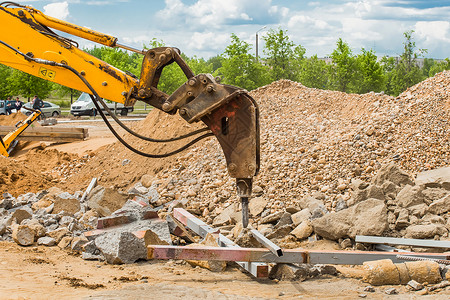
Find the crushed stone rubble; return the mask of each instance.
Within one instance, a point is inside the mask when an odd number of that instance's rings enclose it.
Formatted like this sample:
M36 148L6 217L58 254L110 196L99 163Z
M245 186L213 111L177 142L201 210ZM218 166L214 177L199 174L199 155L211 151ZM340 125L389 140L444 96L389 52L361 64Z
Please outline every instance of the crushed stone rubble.
M253 197L249 205L251 226L283 248L298 248L322 239L329 240L335 249L372 250L374 246L355 242L355 235L368 235L443 240L449 240L450 220L450 88L450 71L445 71L410 88L396 98L374 93L359 95L308 88L289 80L281 80L251 92L261 108L261 170L254 183ZM136 178L128 188L122 184L101 186L109 181L102 179L82 203L82 191L70 193L56 187L14 196L5 191L0 199L0 240L13 241L22 246L36 245L55 246L79 253L84 260L104 260L114 264L130 263L146 258L146 246L153 244L184 245L189 241L173 234L176 225L171 218L171 209L175 206L183 207L243 247L249 245L242 227L240 205L235 192L234 180L228 176L223 155L217 142L211 139L184 152L158 168L157 174L146 174ZM321 275L337 275L337 270L330 266L280 265L271 269L271 279L301 280ZM51 182L53 176L68 181L90 163L91 155L76 160L62 157L63 165L45 172ZM427 289L423 284L445 282L450 278L449 267L435 265L432 280L426 276L409 276L410 280L403 282L412 292ZM377 273L370 273L365 280L373 285L398 284L380 276L387 268L398 270L388 264L379 264ZM431 252L437 249L401 246L398 248L418 252ZM117 168L128 168L134 161L122 156ZM209 269L224 270L223 265L206 264ZM398 293L394 288L386 294ZM189 262L193 265L206 265Z

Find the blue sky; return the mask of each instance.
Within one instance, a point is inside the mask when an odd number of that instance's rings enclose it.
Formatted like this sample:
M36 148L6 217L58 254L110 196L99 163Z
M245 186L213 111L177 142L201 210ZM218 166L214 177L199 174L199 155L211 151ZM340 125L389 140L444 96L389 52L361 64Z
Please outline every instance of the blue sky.
M366 1L337 0L319 1L271 0L111 0L22 1L17 0L21 4L30 5L48 14L61 19L118 37L121 43L140 48L154 38L161 40L167 45L176 47L189 56L195 56L207 58L222 53L230 41L231 32L251 44L254 52L255 46L255 34L261 27L266 26L259 34L264 35L268 29L285 29L292 41L305 47L307 56L316 54L320 57L328 56L334 50L337 39L341 38L349 44L354 53L359 53L361 48L374 49L378 56L386 55L395 56L402 52L403 32L413 30L417 48L429 49L425 57L436 58L450 57L450 1L403 0L399 1L382 0ZM92 43L78 40L83 47L92 47ZM263 48L263 40L259 38L259 50ZM264 56L261 50L259 55Z

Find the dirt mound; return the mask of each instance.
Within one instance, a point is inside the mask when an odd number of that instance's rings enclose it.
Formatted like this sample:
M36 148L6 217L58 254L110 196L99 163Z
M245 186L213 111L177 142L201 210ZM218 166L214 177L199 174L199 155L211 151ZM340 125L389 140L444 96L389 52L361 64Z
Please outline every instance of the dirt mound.
M24 120L28 117L20 112L17 113L13 113L9 115L0 115L0 126L13 126L19 122Z
M76 171L85 161L85 159L80 159L75 155L62 152L55 150L46 150L41 147L32 150L18 159L0 156L0 194L6 192L16 196L30 192L37 192L55 185L55 183L63 181L64 182L68 175Z
M85 188L93 177L98 177L101 184L105 186L127 187L132 183L138 180L145 174L153 175L158 173L163 169L170 168L176 156L159 159L144 157L129 150L119 142L106 146L93 153L88 163L79 170L63 187L67 190L77 190ZM143 135L158 139L174 137L184 134L203 127L202 124L189 124L183 119L177 115L171 116L158 110L154 109L148 115L145 119L134 126L133 130ZM185 144L190 138L185 140L168 143L152 143L140 140L128 134L124 134L124 139L137 149L143 152L157 154L165 153L178 148Z

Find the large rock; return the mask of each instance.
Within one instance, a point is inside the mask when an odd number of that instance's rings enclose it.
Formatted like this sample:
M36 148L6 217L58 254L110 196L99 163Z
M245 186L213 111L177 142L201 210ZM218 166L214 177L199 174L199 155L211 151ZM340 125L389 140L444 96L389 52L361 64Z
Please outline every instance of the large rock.
M315 233L325 238L333 240L348 237L355 238L356 235L370 235L381 236L388 226L387 211L384 201L376 199L368 199L357 204L351 207L332 214L328 214L320 218L313 220L312 224Z
M56 243L59 243L63 237L69 234L69 230L67 228L63 227L64 228L55 229L57 230L49 231L46 235L55 239Z
M18 224L21 224L23 220L30 219L32 218L33 212L31 208L27 206L23 206L23 207L18 208L13 212L12 216L12 220L16 220L14 221Z
M67 192L66 192L55 195L53 202L54 201L53 213L56 214L61 213L59 212L64 212L65 215L73 215L80 210L80 203L78 199L74 196Z
M88 207L98 212L99 216L103 217L111 215L115 211L121 208L125 204L127 200L127 196L111 188L105 188L101 186L97 186L91 191L88 201Z
M433 202L429 207L429 212L433 213L434 214L443 214L449 211L450 211L450 194L449 194L443 198Z
M95 245L100 251L106 259L108 263L113 264L124 264L133 263L139 259L145 259L147 255L147 251L144 242L132 233L128 232L109 232L100 236L95 239Z
M232 203L222 211L219 215L214 218L213 223L213 227L216 226L220 226L233 223L233 221L232 220L236 217L234 216L237 212L237 204L233 203Z
M416 185L421 185L429 183L433 183L437 182L442 184L445 183L450 183L450 166L446 167L445 167L428 171L422 172L418 174L415 180Z
M18 244L24 246L28 246L33 244L35 240L35 235L33 229L26 225L15 225L13 229L12 236L13 240Z
M311 217L311 213L309 209L307 208L304 209L291 215L291 218L294 225L297 226L301 223L306 220L309 220Z
M424 186L420 186L416 185L417 186L406 185L398 194L396 198L396 201L398 205L404 208L406 208L417 205L426 203L425 202L425 197L422 192L424 190Z
M268 203L268 200L262 197L257 197L249 200L249 211L251 215L251 216L255 217L262 213Z
M426 225L412 225L406 228L406 233L405 237L408 238L421 239L434 238L434 236L438 235L442 235L446 233L447 233L447 229L442 225L438 224L430 224Z
M376 185L381 186L385 181L389 181L399 186L410 184L408 185L414 185L414 183L410 178L408 174L399 168L393 163L391 163L391 164L383 166L378 172L376 176L372 179L372 183Z
M290 234L301 240L302 239L304 239L308 237L312 234L313 230L313 228L310 221L308 220L304 220L303 222L298 225L295 229L290 232Z

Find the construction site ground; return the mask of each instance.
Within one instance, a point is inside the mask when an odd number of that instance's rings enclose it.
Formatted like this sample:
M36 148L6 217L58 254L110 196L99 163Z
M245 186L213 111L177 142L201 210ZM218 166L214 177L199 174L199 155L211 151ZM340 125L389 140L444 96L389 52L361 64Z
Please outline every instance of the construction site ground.
M449 144L450 72L444 72L411 88L396 98L381 94L356 95L307 88L298 83L283 80L250 92L261 107L261 141L262 167L255 183L264 193L267 214L297 206L300 199L314 192L320 194L328 211L334 211L340 201L352 205L350 185L353 178L368 182L383 165L394 161L412 176L420 172L450 165ZM104 262L83 260L80 256L58 247L33 246L25 247L6 241L0 241L0 299L78 299L82 298L97 299L183 298L188 299L289 299L293 298L354 299L363 294L370 299L398 299L411 298L448 299L450 292L448 288L434 294L420 296L403 286L395 286L399 295L386 295L385 290L392 286L376 286L374 294L363 291L368 284L361 281L363 269L357 266L336 266L341 274L337 276L324 276L303 281L258 280L230 265L225 272L216 273L178 261L139 261L133 264L111 265ZM0 193L9 193L14 197L30 192L35 193L55 186L70 193L85 190L93 177L97 177L99 185L126 191L145 175L153 176L163 189L158 191L164 204L170 200L188 198L187 207L208 224L212 224L225 208L237 202L233 179L227 175L225 163L220 147L214 139L208 139L174 157L162 159L149 159L132 153L120 144L100 119L68 123L69 119L60 118L58 126L74 126L88 128L90 137L84 141L61 144L38 142L22 142L12 158L0 157ZM172 137L200 128L202 124L188 124L176 115L172 117L153 109L145 119L125 122L141 134L155 138ZM167 145L156 145L136 140L119 128L118 133L130 140L142 152L163 153L183 145L183 140ZM290 236L279 240L281 247L294 248L306 245L317 250L337 250L326 243L311 243ZM0 116L0 125L14 125L23 115ZM259 217L250 221L253 226L259 226Z

